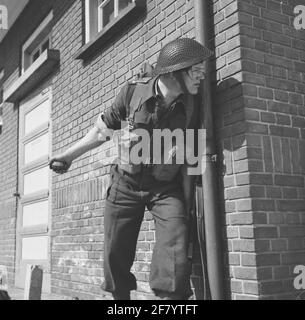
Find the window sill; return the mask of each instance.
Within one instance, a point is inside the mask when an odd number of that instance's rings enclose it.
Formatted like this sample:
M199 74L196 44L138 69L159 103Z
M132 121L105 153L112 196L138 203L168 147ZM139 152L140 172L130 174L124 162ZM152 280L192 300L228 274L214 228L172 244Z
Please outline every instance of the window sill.
M41 54L37 60L3 93L3 101L8 102L14 103L18 102L34 89L38 85L40 84L42 80L46 78L50 73L54 71L54 67L59 64L60 58L60 51L51 49L53 50L47 50Z
M79 59L86 60L92 56L100 49L107 44L109 40L113 39L113 36L121 31L126 30L126 25L128 25L137 18L143 13L145 9L145 4L144 6L145 1L141 0L137 0L132 3L120 13L118 17L115 19L101 31L97 33L94 39L84 45L75 55L75 59Z

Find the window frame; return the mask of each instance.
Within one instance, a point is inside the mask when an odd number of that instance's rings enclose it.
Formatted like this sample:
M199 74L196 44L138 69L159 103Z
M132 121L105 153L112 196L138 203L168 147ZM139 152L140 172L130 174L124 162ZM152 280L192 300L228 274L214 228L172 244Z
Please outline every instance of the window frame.
M86 60L96 53L96 51L107 45L108 41L114 41L114 38L117 34L126 30L126 26L130 26L142 18L143 14L146 10L146 0L132 0L127 6L120 10L119 9L119 4L118 0L114 0L114 3L117 3L117 7L118 12L117 16L106 25L98 33L98 12L97 8L109 2L110 1L106 0L99 4L97 0L84 0L84 39L83 46L74 54L75 59L81 59ZM94 8L94 3L96 4Z
M119 18L120 14L125 8L120 12L119 5L119 0L102 0L100 4L98 0L85 0L85 21L86 19L85 26L85 43L92 41L96 35L103 31L107 26L117 19ZM103 17L101 17L103 12L101 9L111 2L109 1L113 1L114 5L114 12L113 10L114 15L113 19L108 22L105 26L101 25L103 21ZM141 2L138 0L131 0L127 7L137 2ZM92 17L95 13L97 17Z
M52 46L51 41L51 37L53 17L53 9L47 15L22 46L22 51L21 72L22 75L37 59L33 61L33 57L39 50L39 54L37 58L43 53L42 48L43 44L49 39L49 50Z
M103 0L98 6L98 15L97 24L98 22L97 32L101 32L106 26L119 16L120 12L119 7L119 1L121 0ZM102 9L111 1L115 2L114 3L114 7L113 14L114 14L113 19L109 21L109 23L104 26L103 25L103 13ZM135 0L132 0L132 2L135 2Z
M33 64L45 50L50 49L51 43L51 37L49 33L38 45L29 55L30 55L30 60L32 65ZM47 48L43 50L43 48L44 44L48 41L49 43L48 48ZM34 56L37 52L39 53L38 57L34 60Z

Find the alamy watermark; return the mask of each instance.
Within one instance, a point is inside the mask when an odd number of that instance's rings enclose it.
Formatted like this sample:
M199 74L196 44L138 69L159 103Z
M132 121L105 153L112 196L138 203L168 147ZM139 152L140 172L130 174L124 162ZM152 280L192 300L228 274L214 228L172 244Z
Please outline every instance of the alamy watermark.
M206 150L206 129L200 129L196 130L192 129L176 129L171 131L170 129L154 129L151 131L141 128L131 129L128 122L121 122L121 130L115 130L107 129L101 136L102 141L107 136L111 138L116 149L117 156L113 162L121 165L158 165L162 164L179 165L188 164L188 175L198 175L203 174L206 168L204 154Z
M294 280L294 288L297 290L305 290L305 266L301 265L299 265L294 268L294 274L296 274L297 275Z
M8 11L6 6L2 5L0 5L0 30L7 30L8 28Z
M297 298L299 300L305 300L305 266L303 265L299 265L294 268L294 274L296 274L296 276L293 283L294 287L296 290L300 290L300 293Z
M299 5L294 8L294 13L296 16L294 20L294 28L297 30L301 30L301 29L305 30L305 5Z

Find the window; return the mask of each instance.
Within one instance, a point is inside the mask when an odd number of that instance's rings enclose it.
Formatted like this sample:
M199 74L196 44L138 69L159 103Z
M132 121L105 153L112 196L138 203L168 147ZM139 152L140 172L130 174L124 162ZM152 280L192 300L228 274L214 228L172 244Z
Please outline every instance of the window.
M39 49L37 50L31 55L31 59L32 63L37 60L40 54L40 50Z
M30 54L31 58L31 63L32 63L37 60L40 55L46 50L49 49L50 39L49 35L48 37L41 42L35 50Z
M24 73L41 55L45 50L50 49L51 45L51 37L50 35L52 28L53 13L51 11L25 43L22 48L22 73Z
M75 56L78 59L87 59L97 51L101 49L109 41L114 41L114 37L118 34L125 32L127 27L141 19L146 9L146 0L85 0L84 4L85 16L85 45L79 50Z
M96 35L96 34L100 32L117 18L132 4L136 2L135 0L86 0L86 8L85 6L86 14L86 43L93 39Z
M115 14L115 10L114 5L116 1L112 0L105 0L107 1L102 1L98 8L98 31L100 31L107 25L112 21L114 20Z
M135 1L133 0L99 0L98 3L98 32L99 32L117 17L118 17L119 13L127 7L131 3Z

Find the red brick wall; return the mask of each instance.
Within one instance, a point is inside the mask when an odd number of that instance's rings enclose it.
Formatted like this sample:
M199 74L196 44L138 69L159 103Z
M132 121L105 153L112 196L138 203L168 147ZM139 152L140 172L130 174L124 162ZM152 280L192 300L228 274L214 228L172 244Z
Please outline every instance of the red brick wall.
M14 284L15 256L16 216L16 199L13 195L17 189L17 162L18 142L17 138L18 134L18 109L11 104L5 103L2 108L3 116L3 126L0 135L0 230L0 265L4 265L8 268L9 282L10 286ZM0 44L0 68L5 68L5 76L0 82L0 87L14 74L18 75L21 46L37 26L46 12L47 1L41 1L39 6L34 9L28 10L28 6L24 11L24 14L17 19L16 23L9 31L7 35Z
M214 25L216 52L215 114L217 129L218 146L224 157L223 177L219 184L224 187L223 206L224 220L227 226L225 232L225 245L229 253L225 253L228 266L228 291L233 299L253 299L294 298L297 293L293 287L293 269L297 265L305 262L304 223L305 204L304 187L304 131L304 60L305 38L303 30L298 32L293 28L293 7L279 1L266 0L228 1L214 1Z
M74 59L74 55L82 45L82 9L80 0L75 2L53 29L53 45L61 51L61 61L60 72L54 76L53 85L53 152L57 153L64 150L87 133L101 111L110 106L121 85L132 78L144 60L155 63L157 54L162 45L180 36L194 37L194 18L193 1L175 1L147 0L147 15L137 24L128 29L87 63ZM52 289L54 293L83 298L102 298L100 287L103 278L102 260L103 254L103 222L105 190L108 184L108 167L103 166L101 152L105 151L109 155L111 151L104 147L86 154L74 163L69 173L64 176L53 176L53 192L54 198L52 232ZM152 297L148 284L150 264L154 242L154 225L151 215L147 213L140 232L135 263L133 269L138 281L138 289L137 298ZM196 276L194 280L198 285L199 280Z
M17 170L17 134L18 130L17 123L17 111L10 105L4 104L3 109L3 124L2 131L0 134L0 201L0 265L7 267L9 284L12 285L14 282L15 258L15 237L16 215L16 199L12 196L16 192Z
M15 256L16 242L15 244L16 228L16 198L12 195L16 192L17 178L17 168L18 164L17 160L18 132L18 107L8 103L4 103L2 110L3 116L3 126L0 135L0 265L6 266L8 270L9 282L10 287L14 284ZM24 43L55 4L55 19L59 19L67 6L73 2L72 0L64 1L34 0L24 10L22 14L18 18L3 40L0 45L0 69L5 68L5 76L0 82L0 86L6 87L6 81L10 81L12 77L18 76L21 58L21 48Z
M244 239L243 234L250 229L253 224L253 214L248 211L246 198L250 198L253 192L250 187L244 188L238 188L238 178L240 173L248 171L249 162L247 152L245 116L242 87L242 74L241 45L238 6L238 0L213 1L213 5L210 9L211 23L211 47L215 47L216 60L214 61L213 102L213 107L215 123L215 130L218 152L220 156L218 164L220 208L219 209L222 216L224 244L223 242L225 278L225 291L228 298L236 299L253 298L249 295L257 287L255 263L253 259L255 252L253 240Z
M293 286L293 270L296 265L305 265L305 244L304 240L305 230L305 191L304 179L305 167L303 159L305 155L305 143L304 139L305 117L304 109L305 95L305 35L304 31L296 31L293 26L293 1L254 1L241 1L240 6L241 38L243 50L242 54L244 66L245 99L247 130L251 135L251 150L252 155L250 159L255 159L256 165L249 176L250 182L256 179L252 186L261 192L253 196L249 209L260 214L263 220L255 226L252 237L257 239L255 243L257 252L256 261L258 269L259 291L261 298L294 298L297 293Z
M109 107L120 87L125 81L131 79L143 61L148 60L152 63L156 62L156 56L162 45L180 36L194 37L194 10L192 1L147 1L147 16L116 39L110 46L104 49L86 64L74 58L74 54L82 45L84 28L82 1L55 1L32 1L25 9L0 45L1 67L5 67L5 77L2 82L6 81L12 74L18 72L22 45L50 10L53 9L55 24L52 33L53 48L61 51L60 71L52 78L53 100L52 112L53 146L53 154L64 150L85 135L94 122L97 116L104 108ZM105 161L101 161L101 150L95 150L76 161L68 175L53 177L52 248L52 291L58 294L83 298L101 298L100 285L103 277L102 262L103 240L103 213L105 191L107 187L109 167L104 167ZM18 125L17 112L12 105L4 106L4 131L0 137L5 152L1 154L1 192L0 197L1 207L1 235L0 244L2 249L0 263L9 266L11 284L13 284L13 273L15 249L15 219L16 213L14 193L17 179L17 130ZM138 279L139 289L138 298L149 297L150 291L147 283L149 276L149 268L154 242L154 228L152 217L147 213L141 229L136 260L133 269ZM195 264L193 281L197 290L200 285L200 269ZM8 147L13 140L16 150ZM105 148L108 155L111 151Z

